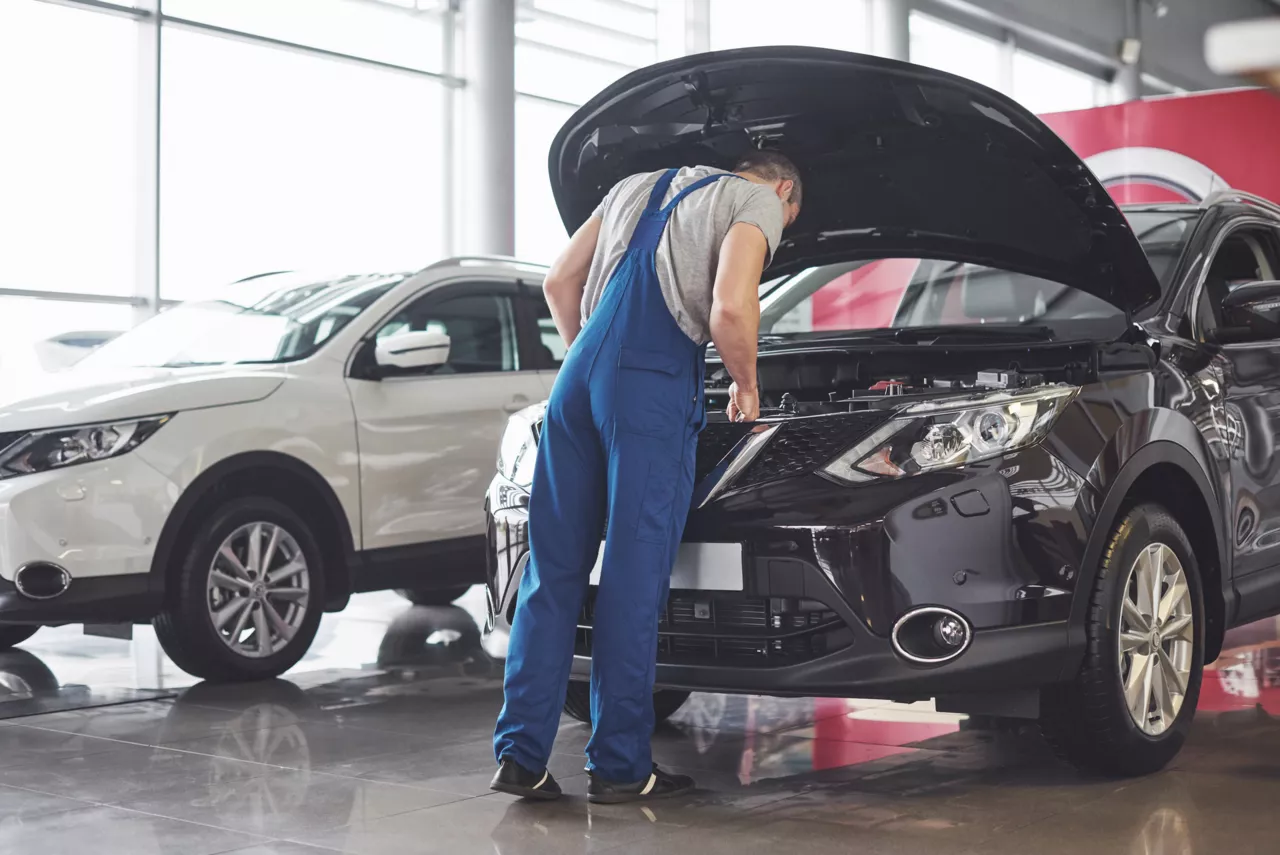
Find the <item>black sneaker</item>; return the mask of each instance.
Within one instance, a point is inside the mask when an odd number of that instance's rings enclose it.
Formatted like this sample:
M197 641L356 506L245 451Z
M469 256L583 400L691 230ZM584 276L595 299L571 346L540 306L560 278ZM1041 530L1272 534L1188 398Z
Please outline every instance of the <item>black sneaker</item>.
M588 770L588 798L591 803L613 804L648 801L669 798L685 794L694 790L695 782L691 777L663 772L655 762L651 776L634 783L623 783L611 782L597 776Z
M532 772L509 758L504 758L490 785L492 790L509 794L528 799L545 800L559 799L563 791L547 769L541 772Z

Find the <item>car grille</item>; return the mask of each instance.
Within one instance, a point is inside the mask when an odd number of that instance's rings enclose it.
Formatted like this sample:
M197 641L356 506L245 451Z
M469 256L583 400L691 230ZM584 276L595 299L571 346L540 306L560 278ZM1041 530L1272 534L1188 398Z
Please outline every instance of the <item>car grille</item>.
M735 592L675 590L671 592L665 609L659 618L658 662L673 664L715 664L748 667L789 665L812 660L852 644L852 634L834 611L817 602L749 596ZM590 656L596 589L592 588L581 613L576 651L579 656Z
M883 410L867 410L855 412L802 418L781 422L773 437L748 468L733 483L733 487L753 486L784 478L807 474L824 465L850 447L859 439L884 422L892 414ZM725 422L708 425L699 438L695 483L700 483L749 431L749 425Z
M800 419L783 423L768 445L735 483L735 487L748 486L808 473L824 465L846 450L864 435L884 422L891 414L882 410L868 410L849 413Z
M751 426L746 423L725 422L708 423L699 436L696 459L695 474L695 484L701 482L724 458L749 431Z

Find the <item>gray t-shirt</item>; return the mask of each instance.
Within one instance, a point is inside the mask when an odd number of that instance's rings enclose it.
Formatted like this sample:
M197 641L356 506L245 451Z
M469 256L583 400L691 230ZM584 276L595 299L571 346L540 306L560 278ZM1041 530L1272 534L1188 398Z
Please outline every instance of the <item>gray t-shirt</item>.
M656 267L664 300L680 328L698 345L709 341L712 294L720 247L731 226L743 222L759 227L768 242L767 266L777 247L784 225L783 205L771 187L735 177L721 179L690 194L675 207L656 253ZM598 304L603 291L625 251L652 190L662 172L632 175L615 185L592 215L601 217L603 222L583 296L582 316L584 323ZM701 178L724 171L698 166L681 168L671 183L665 201L669 201L681 190Z

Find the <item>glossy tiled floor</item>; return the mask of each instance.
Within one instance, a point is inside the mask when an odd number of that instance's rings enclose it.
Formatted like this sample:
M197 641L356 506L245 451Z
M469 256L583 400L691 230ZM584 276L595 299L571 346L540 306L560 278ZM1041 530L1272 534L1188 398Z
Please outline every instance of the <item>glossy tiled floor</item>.
M1032 734L983 731L927 707L874 702L697 696L655 738L655 757L665 765L696 775L703 788L690 798L640 807L588 807L581 768L587 729L565 720L551 767L572 797L554 804L524 804L486 790L492 767L488 738L500 701L500 660L484 647L471 615L480 601L468 596L462 609L410 608L392 595L360 597L344 615L328 617L313 655L287 681L241 686L194 685L169 667L161 673L170 697L7 720L0 724L0 853L313 855L333 851L361 853L700 853L989 853L1178 855L1280 852L1280 719L1280 662L1275 621L1233 635L1232 648L1209 675L1193 739L1172 770L1128 783L1085 779L1051 760ZM128 642L85 638L69 628L43 631L22 652L0 655L0 704L27 691L49 693L61 682L64 697L91 697L140 688Z

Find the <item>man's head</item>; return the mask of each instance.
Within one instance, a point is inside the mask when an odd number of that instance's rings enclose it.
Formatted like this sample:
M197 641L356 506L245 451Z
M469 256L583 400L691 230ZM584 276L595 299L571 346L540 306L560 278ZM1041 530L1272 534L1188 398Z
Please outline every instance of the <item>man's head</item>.
M784 205L784 226L790 226L799 214L802 198L802 183L799 171L791 160L777 151L762 150L751 152L741 158L733 170L735 173L754 181L771 186Z

